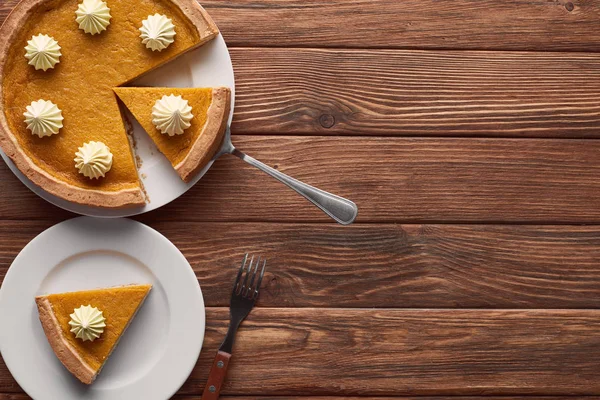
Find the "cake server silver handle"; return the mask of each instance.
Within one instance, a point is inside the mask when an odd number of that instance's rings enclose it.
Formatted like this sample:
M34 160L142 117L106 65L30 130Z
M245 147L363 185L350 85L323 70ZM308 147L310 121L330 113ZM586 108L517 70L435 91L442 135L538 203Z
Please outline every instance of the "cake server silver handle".
M253 166L265 172L274 178L283 183L307 199L340 224L345 225L351 224L356 218L358 213L358 209L355 203L347 199L314 187L291 177L251 157L234 148L231 153Z

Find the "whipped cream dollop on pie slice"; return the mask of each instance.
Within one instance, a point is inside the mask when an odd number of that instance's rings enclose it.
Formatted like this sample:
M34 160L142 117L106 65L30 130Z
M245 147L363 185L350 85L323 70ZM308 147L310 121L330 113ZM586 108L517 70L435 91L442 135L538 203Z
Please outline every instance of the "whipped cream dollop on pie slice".
M217 152L222 142L230 113L231 99L231 90L225 87L203 88L128 87L114 88L115 93L144 129L159 150L170 162L181 178L187 182L199 171L207 165Z
M152 111L152 123L164 134L168 134L169 136L180 135L184 133L184 130L190 127L193 116L191 106L189 106L188 101L183 99L182 96L176 96L172 94L168 96L166 94L154 104Z
M71 327L71 332L75 334L75 337L84 341L93 341L99 338L104 331L106 318L104 318L102 311L95 307L91 307L91 305L83 306L83 305L73 310L75 311L70 316L69 324Z

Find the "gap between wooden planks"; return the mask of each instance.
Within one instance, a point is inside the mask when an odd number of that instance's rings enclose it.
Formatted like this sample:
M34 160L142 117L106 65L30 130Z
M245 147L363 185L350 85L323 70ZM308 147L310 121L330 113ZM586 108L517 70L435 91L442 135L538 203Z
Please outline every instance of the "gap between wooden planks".
M600 310L419 310L303 309L259 308L252 312L239 331L227 380L222 393L229 395L390 395L579 395L594 394L600 392ZM199 393L202 389L216 350L224 337L229 320L228 308L207 308L207 326L203 351L194 371L181 390L181 394ZM5 366L0 364L0 392L17 391L17 387Z
M229 305L230 289L243 254L249 252L268 257L268 267L258 306L263 307L366 307L437 308L600 308L600 226L399 225L358 225L343 227L332 224L231 223L194 223L163 222L151 224L181 250L197 275L207 306L225 306ZM47 221L3 221L0 225L0 283L15 257L28 242L52 223Z

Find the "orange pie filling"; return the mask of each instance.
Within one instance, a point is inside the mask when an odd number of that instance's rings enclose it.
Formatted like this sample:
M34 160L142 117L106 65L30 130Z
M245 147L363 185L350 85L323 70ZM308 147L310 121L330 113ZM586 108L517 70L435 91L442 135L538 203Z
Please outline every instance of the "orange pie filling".
M67 293L53 294L44 297L50 302L53 313L62 332L63 337L79 356L91 369L96 371L100 369L118 342L121 336L150 290L152 285L138 285ZM106 326L98 339L91 341L84 341L75 337L69 324L73 311L83 305L89 305L103 312Z
M186 156L197 139L206 123L208 109L212 101L212 88L114 88L117 95L152 139L159 149L174 166L178 165ZM193 117L190 121L191 125L183 134L170 136L161 132L152 121L152 111L156 101L164 95L171 95L180 96L190 104Z
M108 1L112 17L106 30L96 35L87 34L79 28L75 18L79 0L50 0L37 6L20 29L8 52L6 59L2 84L4 112L8 124L20 147L34 164L58 180L80 188L113 191L141 187L132 151L113 89L162 64L203 41L194 25L175 4L165 0ZM23 112L30 103L40 99L51 101L62 110L63 126L58 134L40 138L29 131L24 122ZM79 147L90 140L104 142L113 154L112 167L103 179L90 179L80 174L74 165L74 156ZM167 15L176 27L175 41L162 51L151 51L141 42L139 29L143 20L155 13ZM47 71L37 70L26 62L24 48L31 37L42 33L52 36L61 46L60 62ZM177 160L185 151L185 147L192 138L166 138L153 136L162 151ZM193 98L193 106L199 110L208 107L210 96L198 96ZM195 124L203 124L199 117Z

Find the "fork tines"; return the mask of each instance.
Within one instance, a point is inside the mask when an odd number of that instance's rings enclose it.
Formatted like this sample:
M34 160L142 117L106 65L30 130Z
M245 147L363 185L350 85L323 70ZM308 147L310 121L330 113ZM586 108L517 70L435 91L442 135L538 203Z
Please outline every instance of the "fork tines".
M262 258L262 266L260 266L261 262L261 256L258 257L255 263L253 254L246 269L246 266L248 258L248 254L245 254L234 285L232 295L244 297L244 298L256 300L258 298L260 286L265 272L266 262L266 258ZM257 283L254 285L259 267L261 268ZM244 275L243 282L242 281L242 275ZM250 278L250 282L248 283L249 278Z

